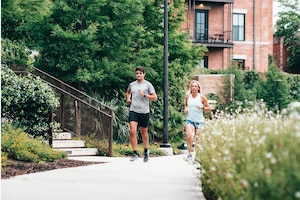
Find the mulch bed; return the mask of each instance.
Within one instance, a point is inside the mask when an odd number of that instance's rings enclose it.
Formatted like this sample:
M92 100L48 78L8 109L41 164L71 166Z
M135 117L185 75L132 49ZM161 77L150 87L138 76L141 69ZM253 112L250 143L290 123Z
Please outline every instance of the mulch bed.
M7 165L3 168L5 169L1 169L1 179L7 179L14 176L33 173L40 172L57 169L73 167L84 166L103 163L104 162L90 162L73 160L65 159L61 159L56 161L52 162L39 163L25 162L13 160L8 160Z

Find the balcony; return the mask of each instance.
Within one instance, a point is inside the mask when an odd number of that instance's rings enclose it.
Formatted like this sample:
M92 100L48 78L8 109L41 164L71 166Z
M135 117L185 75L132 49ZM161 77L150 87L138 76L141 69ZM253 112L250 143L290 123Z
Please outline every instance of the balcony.
M203 3L209 2L212 3L224 3L225 4L230 3L234 3L234 0L196 0L196 2Z
M221 32L211 30L210 32L206 31L203 33L200 31L196 31L195 35L196 36L191 38L193 43L196 44L202 44L208 47L215 48L233 48L232 33L231 31L227 31Z

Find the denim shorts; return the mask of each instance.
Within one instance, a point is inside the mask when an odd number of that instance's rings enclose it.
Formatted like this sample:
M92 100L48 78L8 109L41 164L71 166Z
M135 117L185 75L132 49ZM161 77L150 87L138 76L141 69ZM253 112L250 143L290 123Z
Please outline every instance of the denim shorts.
M204 127L204 122L201 122L197 123L190 120L186 120L186 124L190 124L194 126L195 129L203 129Z

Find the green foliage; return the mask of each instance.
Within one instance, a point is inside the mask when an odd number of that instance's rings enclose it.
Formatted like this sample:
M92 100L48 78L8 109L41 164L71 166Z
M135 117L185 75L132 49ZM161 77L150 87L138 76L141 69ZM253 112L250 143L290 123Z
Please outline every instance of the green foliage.
M162 142L163 137L164 125L163 111L164 113L163 104L163 100L159 100L153 104L151 111L150 119L149 124L149 139L153 142ZM184 114L178 111L171 106L169 106L169 111L168 118L169 118L168 125L168 140L172 143L177 142L182 140L184 133L184 122L185 118Z
M293 71L300 72L300 37L299 33L300 25L300 13L299 15L300 4L299 0L287 0L289 1L277 0L284 9L280 12L279 13L279 18L276 22L275 29L276 29L275 36L282 37L284 37L284 44L286 45L289 52L288 63L289 68L293 69Z
M24 42L27 46L38 37L39 33L39 26L43 17L48 15L50 11L52 4L52 0L1 0L1 37L10 39L12 41Z
M292 100L297 101L299 94L298 92L300 89L298 80L300 76L294 75L287 75L280 71L278 69L275 65L273 60L271 58L270 61L268 72L260 75L257 71L244 71L240 70L234 65L228 69L223 71L222 73L227 74L234 74L234 80L233 87L234 91L233 95L233 99L231 99L231 93L229 88L232 86L232 83L229 76L224 79L224 90L223 95L226 100L225 103L218 104L218 109L227 111L231 112L235 112L240 106L244 108L253 108L255 104L260 103L262 99L265 102L269 110L275 111L285 109ZM267 76L264 81L263 76Z
M293 101L300 101L300 75L288 75L287 78L288 85L290 86L290 94Z
M271 115L265 112L257 113L251 111L247 113L232 115L229 116L218 113L212 121L206 123L206 127L198 146L197 159L201 164L201 181L203 185L203 191L207 199L288 199L295 199L299 198L300 171L299 172L300 153L298 150L300 142L299 137L300 126L299 128L300 113L294 113L288 116Z
M27 46L32 47L39 51L41 56L37 58L36 66L60 79L77 87L91 94L100 91L102 96L107 99L115 98L111 91L125 92L128 84L134 77L134 68L138 65L144 65L147 70L146 78L156 86L158 94L163 92L163 56L164 30L162 21L164 14L161 0L145 0L137 2L132 0L121 1L95 0L86 1L82 0L74 2L63 0L59 0L52 3L48 1L39 1L34 4L29 0L22 2L15 0L10 4L5 1L3 11L5 18L3 24L13 26L5 26L2 36L18 41L24 41ZM181 109L177 102L181 102L182 92L188 79L206 48L202 46L195 46L189 41L187 33L180 30L185 15L185 4L184 0L179 0L169 5L169 60L170 104L176 108ZM16 10L24 11L26 7L30 12L12 13ZM38 9L44 12L35 13ZM83 25L78 29L77 24ZM40 9L43 5L46 9ZM6 28L13 27L13 30ZM32 14L27 17L27 13ZM25 19L24 21L18 19Z
M8 159L7 154L7 153L1 151L1 169L3 169L7 164Z
M6 65L2 65L1 70L1 117L5 120L11 121L15 121L19 123L24 127L25 131L35 137L38 136L42 136L48 139L48 132L50 128L50 116L52 115L52 111L57 107L59 102L51 88L46 84L39 79L40 78L35 79L29 76L19 77L12 72Z
M42 140L30 138L29 135L19 128L15 129L10 124L4 123L6 124L2 124L1 143L1 151L5 152L9 158L21 161L33 162L46 161L54 161L58 159L65 158L68 156L65 152L59 151L53 149L48 145L42 142Z
M17 43L19 42L13 42L8 39L5 39L1 38L1 64L4 65L10 66L12 68L22 69L26 69L30 70L30 67L33 61L30 59L29 54L32 52L28 50L26 50L26 47L22 44Z
M129 112L128 105L123 104L126 101L120 101L121 97L118 96L122 96L116 91L114 91L116 98L113 99L109 101L103 100L100 102L112 108L114 114L113 119L113 140L117 142L118 143L127 143L129 139L129 131L128 116ZM100 98L98 94L94 95L97 100L98 96Z
M289 88L286 77L278 69L274 64L270 64L269 67L267 74L266 72L267 80L261 84L261 87L260 92L258 96L259 99L263 99L266 103L268 108L269 109L274 111L278 109L280 110L287 107L287 106L291 101L291 97L289 93L290 88Z
M109 154L108 149L108 145L107 147L108 142L97 138L93 135L88 135L90 136L83 136L82 139L85 140L86 146L89 147L97 148L98 150L98 154L102 156L106 156ZM113 156L115 157L128 156L132 154L132 148L130 144L128 143L124 143L122 144L114 142L112 148L113 146ZM163 151L159 149L159 145L156 143L151 143L153 144L149 144L149 150L151 155L165 155ZM143 146L144 145L138 145L138 149L137 150L139 155L142 155L143 151L144 151Z

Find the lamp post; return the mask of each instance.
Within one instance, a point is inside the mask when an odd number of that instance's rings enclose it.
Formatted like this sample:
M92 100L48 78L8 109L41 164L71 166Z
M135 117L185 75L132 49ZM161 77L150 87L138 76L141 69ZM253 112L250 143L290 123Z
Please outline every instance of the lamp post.
M163 142L160 146L160 147L165 148L170 148L171 146L172 145L168 144L168 0L164 0L164 63L163 61L164 67L164 113L163 111L164 117L164 123L163 138Z
M278 90L279 82L283 81L281 79L277 79L275 80L276 84L276 111L278 112L280 107L279 106Z

